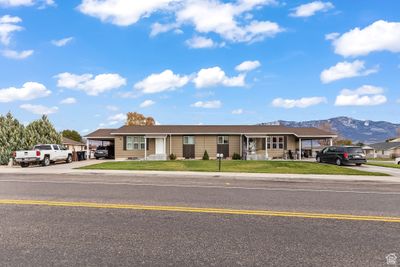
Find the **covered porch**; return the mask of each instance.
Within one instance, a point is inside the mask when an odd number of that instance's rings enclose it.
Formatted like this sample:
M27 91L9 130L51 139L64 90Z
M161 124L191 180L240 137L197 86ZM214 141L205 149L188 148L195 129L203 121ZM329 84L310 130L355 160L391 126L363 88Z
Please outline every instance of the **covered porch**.
M144 160L167 160L168 158L168 152L170 145L168 144L168 140L170 140L166 134L164 135L145 135L144 138L145 145L146 149L144 151ZM155 147L150 147L150 143L153 146Z

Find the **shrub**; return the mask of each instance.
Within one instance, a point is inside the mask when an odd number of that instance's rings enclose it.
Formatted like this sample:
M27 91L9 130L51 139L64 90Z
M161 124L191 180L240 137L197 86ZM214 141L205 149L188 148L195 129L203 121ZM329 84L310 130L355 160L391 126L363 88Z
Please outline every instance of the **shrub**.
M241 156L237 153L234 153L232 157L232 160L241 160Z
M172 160L176 160L176 158L177 158L175 154L172 153L169 155L169 159Z
M202 159L205 160L209 160L209 156L207 150L205 150L204 154Z

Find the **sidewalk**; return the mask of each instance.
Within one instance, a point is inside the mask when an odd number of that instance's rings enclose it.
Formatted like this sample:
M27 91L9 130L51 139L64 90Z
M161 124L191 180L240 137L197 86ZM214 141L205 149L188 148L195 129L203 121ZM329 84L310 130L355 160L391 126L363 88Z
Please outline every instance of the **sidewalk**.
M315 180L326 181L359 182L364 181L371 182L394 183L400 183L400 173L392 173L393 176L372 176L326 175L304 174L279 174L257 173L239 173L217 172L199 172L177 171L137 171L115 170L88 170L74 169L95 163L100 163L103 161L81 161L68 164L58 164L47 167L32 167L28 168L12 167L0 167L0 174L34 174L72 175L101 175L114 176L147 177L181 178L204 178L223 179L225 178L241 180L254 180L277 181L292 181L301 180L306 181ZM385 172L386 168L382 168L371 170L369 165L365 171L370 171Z

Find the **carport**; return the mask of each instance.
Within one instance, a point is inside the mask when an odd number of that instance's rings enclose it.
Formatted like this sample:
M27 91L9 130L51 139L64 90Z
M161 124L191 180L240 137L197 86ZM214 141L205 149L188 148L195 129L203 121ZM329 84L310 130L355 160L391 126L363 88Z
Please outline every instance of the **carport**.
M99 146L111 146L115 148L115 137L110 133L116 129L99 129L85 136L86 140L87 152L88 158L90 158L91 152L91 148Z

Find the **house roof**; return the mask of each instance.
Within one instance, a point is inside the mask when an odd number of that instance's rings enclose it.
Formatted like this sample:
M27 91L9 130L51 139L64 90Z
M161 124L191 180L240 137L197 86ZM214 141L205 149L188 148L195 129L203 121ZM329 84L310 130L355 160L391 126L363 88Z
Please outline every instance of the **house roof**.
M84 143L73 140L66 137L62 137L62 144L68 145L72 145L83 146L87 144L84 144Z
M98 129L95 131L85 136L87 138L114 138L114 136L110 134L117 129L106 128L108 129L104 128L102 129Z
M283 126L255 125L157 125L153 126L124 126L118 129L115 129L110 132L110 135L144 134L221 134L243 134L247 135L262 134L293 134L299 137L336 137L336 134L332 133L316 128L291 128ZM93 136L95 134L93 133L87 137Z
M371 144L370 147L374 148L376 150L388 150L395 149L400 147L400 142L383 142L381 143Z

